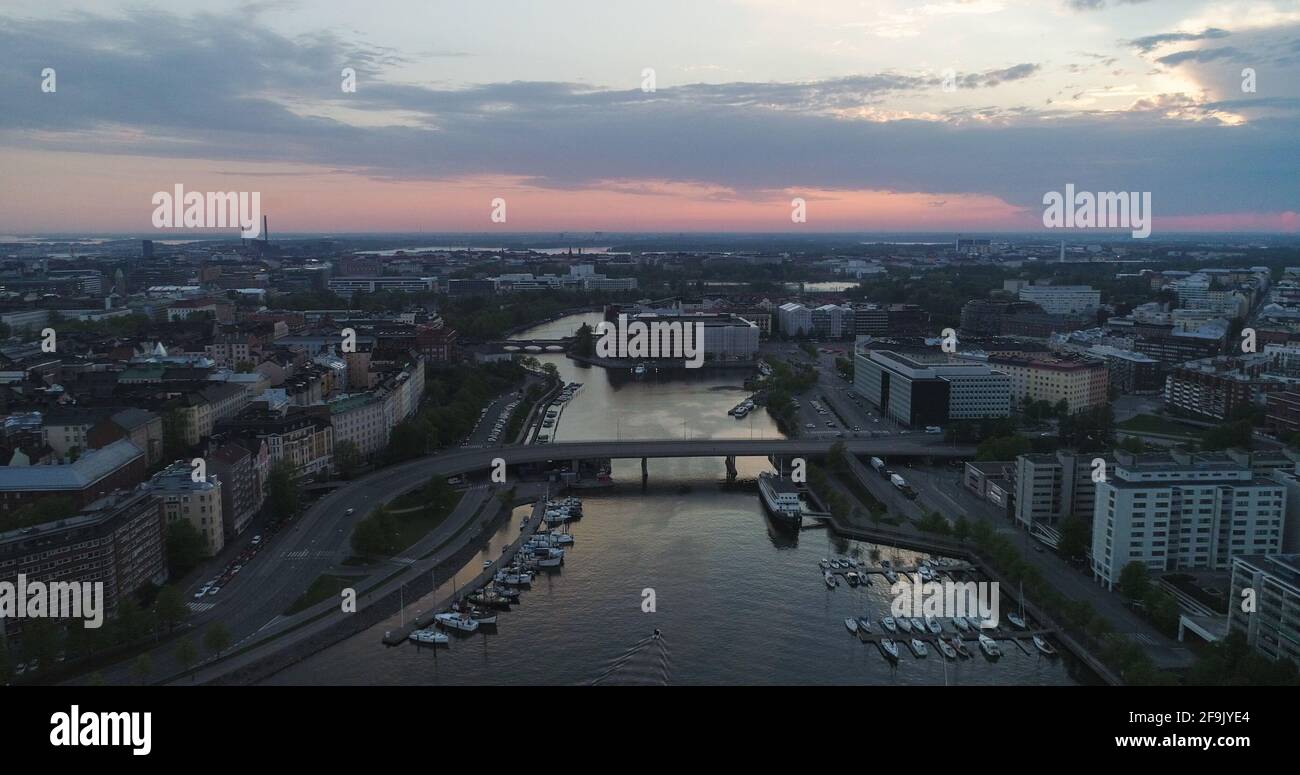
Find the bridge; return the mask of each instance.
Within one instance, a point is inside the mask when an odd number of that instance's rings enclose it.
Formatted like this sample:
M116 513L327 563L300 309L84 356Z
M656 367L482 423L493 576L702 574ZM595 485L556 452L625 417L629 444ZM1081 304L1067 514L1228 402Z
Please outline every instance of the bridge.
M571 336L559 338L543 338L509 339L491 343L502 347L511 346L523 348L530 347L538 347L542 348L553 347L568 347L573 343L576 337Z
M802 438L798 439L652 439L609 441L578 441L480 448L466 448L437 456L442 468L456 468L458 473L488 468L494 458L501 458L508 465L559 460L712 457L769 457L825 456L834 444L839 443L851 454L887 457L968 458L975 454L975 446L946 443L940 437L919 438L906 440L897 438L851 439Z

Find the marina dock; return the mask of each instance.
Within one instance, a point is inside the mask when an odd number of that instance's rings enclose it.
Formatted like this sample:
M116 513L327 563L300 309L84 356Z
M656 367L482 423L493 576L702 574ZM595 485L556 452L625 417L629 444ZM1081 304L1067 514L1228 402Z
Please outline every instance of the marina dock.
M394 646L406 642L413 631L432 626L436 614L448 610L462 599L487 585L501 568L509 565L523 544L531 538L542 523L546 508L547 499L544 497L537 500L528 521L516 539L508 545L501 555L485 568L470 582L459 588L445 599L437 601L431 608L408 620L403 625L385 632L382 641L385 645Z

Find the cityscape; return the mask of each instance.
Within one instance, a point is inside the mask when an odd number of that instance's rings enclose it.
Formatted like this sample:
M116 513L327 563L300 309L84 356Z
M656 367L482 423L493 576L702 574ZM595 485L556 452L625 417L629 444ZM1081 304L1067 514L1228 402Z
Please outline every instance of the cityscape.
M1156 1L893 2L707 3L640 11L567 1L496 23L484 9L391 1L365 15L342 4L179 3L168 11L19 2L0 17L0 487L0 686L106 687L603 685L976 687L1264 687L1300 685L1300 47L1300 3ZM63 706L50 745L95 722ZM437 35L415 36L406 20L441 20ZM588 47L581 63L554 54L579 40Z

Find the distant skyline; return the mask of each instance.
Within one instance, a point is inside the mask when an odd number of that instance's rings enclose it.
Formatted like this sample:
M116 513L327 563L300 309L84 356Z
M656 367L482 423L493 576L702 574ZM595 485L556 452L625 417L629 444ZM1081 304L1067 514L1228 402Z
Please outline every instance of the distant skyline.
M608 2L251 2L94 3L18 0L0 9L0 233L150 233L151 196L181 183L190 191L257 191L275 233L840 232L1041 231L1042 196L1072 183L1081 191L1151 191L1155 239L1172 232L1300 232L1300 2L1165 0L959 0L789 3L776 0L665 0L651 4ZM807 223L790 222L793 197L807 202ZM356 69L356 92L340 89L342 68ZM507 221L493 224L491 201L506 199ZM57 91L42 92L42 69L55 69ZM644 92L645 68L654 68L655 91ZM1254 70L1254 92L1243 90L1245 68Z

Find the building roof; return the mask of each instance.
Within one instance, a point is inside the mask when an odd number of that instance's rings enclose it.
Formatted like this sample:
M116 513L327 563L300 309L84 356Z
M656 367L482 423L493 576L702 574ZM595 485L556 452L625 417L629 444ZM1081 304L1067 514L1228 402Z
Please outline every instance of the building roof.
M97 450L88 451L72 464L11 467L0 467L0 491L79 491L127 465L144 454L141 449L129 440L121 439Z

